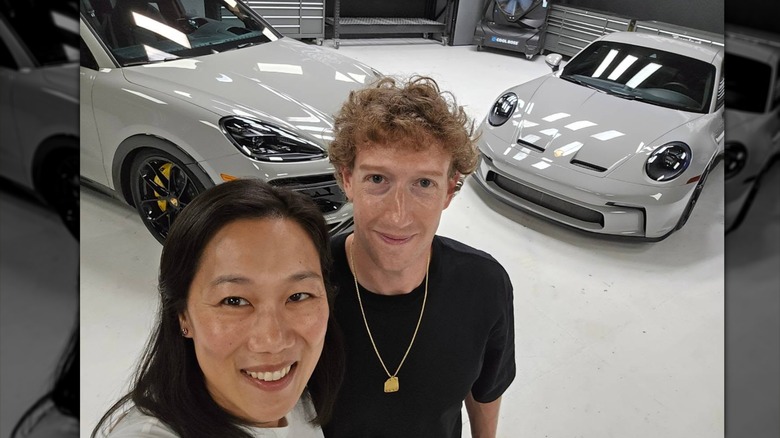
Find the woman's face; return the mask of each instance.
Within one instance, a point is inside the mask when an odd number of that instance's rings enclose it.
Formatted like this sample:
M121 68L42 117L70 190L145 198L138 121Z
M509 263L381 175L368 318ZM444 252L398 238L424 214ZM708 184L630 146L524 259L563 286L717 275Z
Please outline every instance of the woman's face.
M187 337L192 338L198 362L203 372L207 388L216 402L230 413L249 421L273 428L292 409L301 395L319 359L323 346L329 312L318 252L310 238L300 225L287 219L269 218L236 220L218 231L204 249L198 269L190 287L186 309L180 317L181 327L187 329Z

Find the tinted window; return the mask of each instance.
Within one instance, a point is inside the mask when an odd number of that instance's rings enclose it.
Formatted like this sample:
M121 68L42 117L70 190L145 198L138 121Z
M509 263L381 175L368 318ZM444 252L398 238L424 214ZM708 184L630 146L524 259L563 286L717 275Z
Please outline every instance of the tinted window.
M10 51L4 42L0 39L0 67L8 67L6 68L16 69L17 65Z
M49 65L73 62L78 58L78 8L76 2L71 2L52 0L25 0L27 1L0 2L0 12L4 16L27 49L29 53L39 65Z
M83 39L80 39L80 65L93 70L97 70L98 66L96 61L93 55L89 49L86 45Z
M257 15L243 2L232 0L116 0L113 4L108 0L83 0L87 5L83 13L97 31L100 37L121 65L125 66L199 56L261 44L278 39L281 35L274 30Z
M696 112L708 112L714 88L715 67L709 63L674 53L647 47L613 42L598 42L592 44L570 61L564 69L561 78L599 89L620 97L681 110Z
M767 98L770 94L771 67L767 64L730 53L726 53L724 67L728 71L726 79L726 108L749 112L764 113L767 102Z

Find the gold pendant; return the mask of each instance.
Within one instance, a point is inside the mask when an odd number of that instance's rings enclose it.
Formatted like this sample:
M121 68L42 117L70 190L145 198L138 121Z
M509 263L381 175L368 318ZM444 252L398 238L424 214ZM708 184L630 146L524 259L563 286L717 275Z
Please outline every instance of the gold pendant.
M393 376L386 380L386 381L384 385L384 392L386 393L397 392L399 389L399 382L397 377Z

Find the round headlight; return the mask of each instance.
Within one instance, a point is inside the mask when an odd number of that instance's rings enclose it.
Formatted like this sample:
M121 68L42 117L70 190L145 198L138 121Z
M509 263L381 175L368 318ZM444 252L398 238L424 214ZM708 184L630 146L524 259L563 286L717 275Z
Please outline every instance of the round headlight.
M242 153L253 159L264 161L300 161L311 160L326 157L325 152L321 146L304 138L292 131L272 124L242 117L229 116L221 119L220 124L223 132Z
M727 142L725 146L724 158L725 164L725 179L729 179L740 173L747 163L748 155L747 149L743 144L736 142Z
M646 174L652 179L656 181L663 182L671 180L679 176L686 170L692 159L692 154L688 145L681 142L672 142L663 145L657 148L651 153L646 162L645 167Z
M518 98L513 92L509 92L502 95L494 104L488 116L488 122L493 126L501 126L509 119L514 112L518 99Z

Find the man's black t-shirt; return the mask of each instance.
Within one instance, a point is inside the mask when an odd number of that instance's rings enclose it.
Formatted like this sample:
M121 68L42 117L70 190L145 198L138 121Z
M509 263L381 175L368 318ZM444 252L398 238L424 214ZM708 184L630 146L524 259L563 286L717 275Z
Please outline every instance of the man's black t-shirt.
M358 303L353 277L348 265L345 249L345 235L332 239L334 264L331 279L337 291L334 314L344 334L347 358L346 373L332 420L324 428L325 437L427 437L461 437L461 404L470 391L478 402L487 403L499 398L515 378L513 304L513 291L509 277L501 265L488 254L447 238L435 236L429 271L428 298L417 337L398 375L399 392L384 393L384 383L388 378L370 342ZM409 294L390 296L375 294L361 287L361 297L370 329L382 358L391 374L395 372L411 340L421 310L425 280Z

